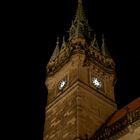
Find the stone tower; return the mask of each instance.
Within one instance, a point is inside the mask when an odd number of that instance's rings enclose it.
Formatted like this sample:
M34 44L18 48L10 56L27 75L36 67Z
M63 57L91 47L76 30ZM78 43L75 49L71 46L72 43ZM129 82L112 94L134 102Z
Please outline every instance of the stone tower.
M78 0L78 5L75 17L69 30L69 37L66 41L64 37L61 45L58 38L56 43L56 47L48 64L47 65L47 77L45 83L48 90L48 97L47 104L45 112L46 115L44 129L44 140L81 140L94 134L95 132L106 120L116 109L116 105L114 95L114 86L116 81L115 70L115 64L110 55L107 49L105 42L104 36L102 36L102 44L99 46L95 35L92 37L90 33L91 29L88 24L82 5L82 0Z

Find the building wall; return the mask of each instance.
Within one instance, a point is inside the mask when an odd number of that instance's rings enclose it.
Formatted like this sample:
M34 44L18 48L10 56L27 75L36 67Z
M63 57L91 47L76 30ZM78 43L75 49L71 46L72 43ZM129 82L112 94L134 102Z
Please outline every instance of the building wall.
M78 123L78 135L82 137L82 138L87 134L90 138L95 132L106 120L115 110L115 105L114 107L111 101L110 103L106 100L107 99L101 96L98 96L99 93L97 93L92 89L90 89L87 85L86 87L83 83L79 83L79 86L77 92L77 107L78 117L77 115Z
M75 137L76 137L77 130L77 126L76 122L77 120L76 116L77 112L76 105L76 90L74 87L69 93L67 92L64 94L58 97L56 101L55 101L46 108L46 116L44 132L44 140L71 140Z

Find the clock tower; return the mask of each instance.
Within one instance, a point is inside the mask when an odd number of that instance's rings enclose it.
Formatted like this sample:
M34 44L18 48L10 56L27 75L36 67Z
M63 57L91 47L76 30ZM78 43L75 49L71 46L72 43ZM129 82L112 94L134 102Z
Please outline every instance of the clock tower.
M116 111L117 107L115 102L114 91L114 86L116 81L115 68L115 64L108 51L105 42L104 36L102 34L102 44L98 46L98 42L95 34L92 38L91 33L91 29L88 24L82 5L82 0L78 0L78 6L75 17L69 30L69 37L66 41L64 37L61 45L59 42L59 38L57 39L56 46L51 58L47 65L47 77L45 83L48 90L48 96L47 103L45 111L45 115L44 136L43 140L82 140L92 136L95 132L107 119L112 113Z

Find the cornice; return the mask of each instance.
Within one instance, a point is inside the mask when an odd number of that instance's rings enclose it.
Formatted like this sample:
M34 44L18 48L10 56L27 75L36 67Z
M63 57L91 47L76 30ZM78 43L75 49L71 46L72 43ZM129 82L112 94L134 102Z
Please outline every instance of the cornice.
M85 54L87 59L85 63L87 64L85 65L90 65L88 64L93 63L96 65L97 65L108 72L113 73L114 73L115 69L115 64L112 58L108 57L105 57L105 56L101 54L101 52L95 49L87 43L82 40L82 39L75 42L71 42L71 40L67 45L67 46L54 60L49 62L47 65L47 76L50 76L54 74L55 73L69 61L71 56L75 54Z

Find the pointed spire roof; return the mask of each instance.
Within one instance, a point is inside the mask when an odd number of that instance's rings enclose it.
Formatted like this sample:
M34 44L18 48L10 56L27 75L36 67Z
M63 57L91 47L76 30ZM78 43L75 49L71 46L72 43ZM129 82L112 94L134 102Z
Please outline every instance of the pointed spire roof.
M100 49L97 41L96 34L94 34L94 38L92 42L91 41L91 46L94 46L92 47L99 51Z
M89 37L89 30L90 28L88 24L88 20L86 18L85 13L83 9L82 2L82 0L78 0L78 5L75 18L73 22L72 20L72 25L71 25L69 33L69 37L70 39L74 37L78 37L80 36L85 37Z
M52 55L50 59L50 61L53 61L59 54L59 37L57 37L56 46Z
M85 14L84 9L83 11L82 0L78 0L78 7L76 13L75 20L80 21L86 21L87 20Z
M65 36L63 36L63 42L62 40L61 50L60 50L61 52L64 48L65 50L66 45Z
M101 50L103 55L106 56L110 57L110 54L106 45L105 41L104 34L102 34L102 43Z

